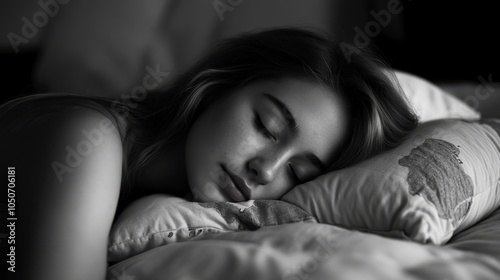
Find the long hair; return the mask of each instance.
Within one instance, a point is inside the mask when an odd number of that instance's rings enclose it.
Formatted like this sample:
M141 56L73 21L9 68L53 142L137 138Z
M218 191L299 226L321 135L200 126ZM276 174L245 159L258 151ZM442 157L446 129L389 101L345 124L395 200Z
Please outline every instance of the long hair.
M345 100L348 106L350 124L348 138L343 142L341 152L329 170L343 168L398 145L418 124L418 119L408 104L388 66L369 50L337 42L319 33L300 29L285 28L253 33L248 33L222 41L189 70L176 78L165 91L148 93L136 108L125 108L129 112L126 116L127 129L122 129L123 141L127 142L126 172L122 179L121 201L132 188L140 184L140 177L147 165L165 148L187 132L200 113L215 100L247 84L258 80L291 77L303 78L331 88ZM94 100L90 97L81 98L87 103L110 108L112 101L103 99ZM119 103L119 108L124 108L125 104ZM349 47L349 55L346 54L346 46Z

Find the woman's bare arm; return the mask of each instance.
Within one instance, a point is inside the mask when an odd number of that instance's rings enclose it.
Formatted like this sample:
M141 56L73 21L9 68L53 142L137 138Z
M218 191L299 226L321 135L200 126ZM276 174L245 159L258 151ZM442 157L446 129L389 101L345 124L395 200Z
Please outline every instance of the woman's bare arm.
M104 115L90 109L80 109L47 121L35 128L37 137L25 136L12 151L18 156L24 152L30 153L21 159L12 157L13 165L19 165L16 169L19 184L18 189L23 188L17 199L20 204L19 229L18 271L28 279L72 280L105 279L107 262L107 244L108 236L116 208L120 190L122 165L122 143L118 132Z

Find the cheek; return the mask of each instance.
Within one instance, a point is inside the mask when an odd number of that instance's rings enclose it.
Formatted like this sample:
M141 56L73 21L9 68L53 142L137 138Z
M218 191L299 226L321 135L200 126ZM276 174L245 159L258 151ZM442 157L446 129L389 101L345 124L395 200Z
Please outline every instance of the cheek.
M198 118L191 128L188 134L186 144L186 169L189 182L191 188L201 186L209 182L213 182L217 178L220 164L225 164L227 167L239 172L244 165L247 157L256 147L255 134L252 130L252 124L250 116L242 111L243 109L232 105L233 110L229 110L222 108L213 108L207 111Z
M253 199L277 200L290 190L295 186L292 181L289 180L286 174L280 172L274 179L272 183L268 185L260 186L254 190L253 195Z

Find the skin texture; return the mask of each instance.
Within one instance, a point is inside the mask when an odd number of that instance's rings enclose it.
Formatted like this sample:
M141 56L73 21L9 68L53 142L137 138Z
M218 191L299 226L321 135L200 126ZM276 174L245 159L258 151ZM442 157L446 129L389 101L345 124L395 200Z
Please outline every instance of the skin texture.
M228 193L228 176L226 171L240 177L249 188L246 199L278 199L294 186L320 175L324 171L315 166L307 157L308 153L316 156L326 165L330 164L335 157L342 140L346 137L348 124L346 106L345 102L331 89L312 82L293 78L284 78L279 80L264 80L254 82L234 91L215 101L199 116L188 132L185 145L185 166L190 189L196 201L241 201L245 199L236 199ZM288 108L300 129L297 135L285 123L289 117L282 109L276 106L264 93L282 101ZM256 124L256 117L261 119L263 127Z

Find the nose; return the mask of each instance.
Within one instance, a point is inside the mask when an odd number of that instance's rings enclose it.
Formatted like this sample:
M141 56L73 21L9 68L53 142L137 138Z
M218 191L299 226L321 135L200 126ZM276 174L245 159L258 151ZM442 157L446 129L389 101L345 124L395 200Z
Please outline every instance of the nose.
M266 185L273 181L280 169L280 167L287 163L288 151L272 152L267 151L261 155L256 156L249 161L248 166L253 177L254 177L258 184Z

